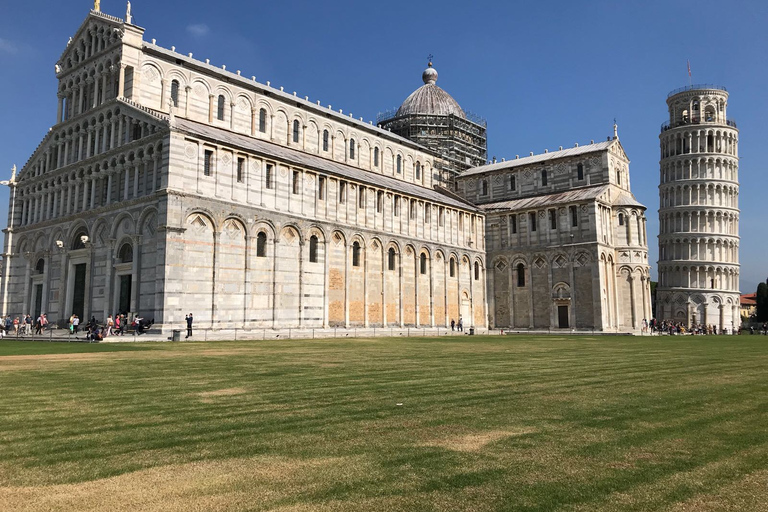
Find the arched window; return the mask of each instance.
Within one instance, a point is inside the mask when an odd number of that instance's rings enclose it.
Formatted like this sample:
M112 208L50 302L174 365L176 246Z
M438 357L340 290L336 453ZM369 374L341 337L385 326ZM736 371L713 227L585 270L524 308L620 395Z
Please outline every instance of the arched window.
M265 232L261 232L257 234L257 238L256 257L266 257L266 250L267 236Z
M218 97L217 114L217 119L220 120L224 120L225 101L225 97L223 95L219 95Z
M397 155L396 162L396 171L399 175L401 173L402 167L402 159L401 155Z
M361 266L360 265L360 255L361 247L359 242L355 241L353 244L352 249L352 266L357 267Z
M417 180L421 180L421 166L420 162L417 161L415 167L415 179Z
M132 245L128 243L124 243L120 248L118 254L118 259L119 263L129 263L133 261L133 249Z
M427 257L425 253L420 254L420 274L423 274L422 275L427 273Z
M309 253L309 261L315 263L318 261L318 237L314 235L310 236Z
M326 152L329 150L329 134L328 130L323 130L323 135L322 150Z
M456 269L456 264L455 260L452 256L450 259L449 266L449 273L450 277L455 277Z
M525 269L523 264L519 263L517 266L517 286L520 287L524 287L525 285Z
M178 80L173 80L171 83L171 99L173 107L178 107L179 103L179 89L180 85Z
M262 134L266 132L266 121L267 113L266 109L262 108L259 113L259 130Z
M479 280L480 272L479 268L479 264L480 263L476 262L474 264L474 278L475 280Z
M396 252L394 248L390 248L388 251L388 270L393 271L395 270L396 264Z
M299 131L300 127L299 122L298 120L294 120L293 123L293 142L298 144L299 140Z
M71 250L78 250L86 248L85 244L88 240L88 236L86 230L82 230L77 232L72 241Z
M377 167L379 166L379 148L377 147L375 148L374 149L374 166Z
M624 215L621 213L619 213L618 218L619 225L624 225Z
M577 179L579 180L583 180L584 178L584 171L583 164L579 163L577 166Z
M45 269L45 262L42 258L37 261L36 267L35 265L35 270L37 274L43 274Z
M349 156L350 160L354 160L355 158L355 141L354 139L350 139L349 148Z

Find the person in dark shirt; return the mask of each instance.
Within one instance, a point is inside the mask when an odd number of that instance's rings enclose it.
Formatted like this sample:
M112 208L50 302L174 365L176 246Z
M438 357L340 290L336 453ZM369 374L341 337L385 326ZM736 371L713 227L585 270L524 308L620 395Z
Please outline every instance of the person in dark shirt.
M187 326L187 334L185 338L185 339L191 337L192 335L192 331L193 317L192 313L189 313L185 318Z

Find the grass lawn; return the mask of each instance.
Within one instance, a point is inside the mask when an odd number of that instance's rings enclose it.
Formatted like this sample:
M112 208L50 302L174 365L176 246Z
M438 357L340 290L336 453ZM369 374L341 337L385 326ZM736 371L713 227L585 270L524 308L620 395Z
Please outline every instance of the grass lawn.
M469 338L219 342L100 345L0 341L0 511L108 510L113 511L269 510L290 511L550 511L731 511L768 510L768 337L476 337Z

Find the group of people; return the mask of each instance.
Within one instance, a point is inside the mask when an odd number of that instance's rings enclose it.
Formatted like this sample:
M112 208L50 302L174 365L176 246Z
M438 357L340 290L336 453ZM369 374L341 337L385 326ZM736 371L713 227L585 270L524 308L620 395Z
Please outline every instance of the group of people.
M86 325L86 339L93 341L99 341L109 336L123 336L128 329L133 329L139 335L144 334L147 327L153 323L148 322L136 313L129 323L127 314L123 313L108 316L106 322L101 326L93 315ZM70 333L77 335L79 331L80 321L78 315L74 314L69 318L69 325Z
M727 328L718 329L717 325L705 324L694 324L687 326L686 322L681 321L665 320L658 322L654 318L651 321L651 332L665 333L671 335L683 335L687 334L694 335L706 335L729 334Z
M34 334L39 335L43 335L48 323L46 315L42 312L34 322L30 314L18 316L7 315L0 318L0 338L7 336L25 336Z
M463 332L463 319L460 315L459 318L458 323L453 319L451 319L451 329L452 331L456 331Z

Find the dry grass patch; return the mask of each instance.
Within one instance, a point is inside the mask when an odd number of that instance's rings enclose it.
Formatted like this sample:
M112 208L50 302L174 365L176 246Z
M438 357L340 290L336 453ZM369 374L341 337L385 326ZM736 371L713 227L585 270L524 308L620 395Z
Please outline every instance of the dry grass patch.
M423 446L438 447L461 452L475 452L480 450L489 444L507 438L533 433L536 429L526 429L515 430L495 430L447 437L438 439L434 439L421 444Z
M302 460L273 457L194 462L157 467L108 478L79 483L43 486L0 487L0 510L21 512L92 511L145 511L184 512L202 510L229 510L252 509L257 504L262 504L262 510L273 508L277 501L288 499L301 491L311 489L327 472L347 474L349 466L358 469L352 472L362 474L363 469L348 458L329 458Z
M217 390L198 393L198 396L205 398L223 396L231 396L245 394L247 389L240 387L236 387L234 388L230 388Z

